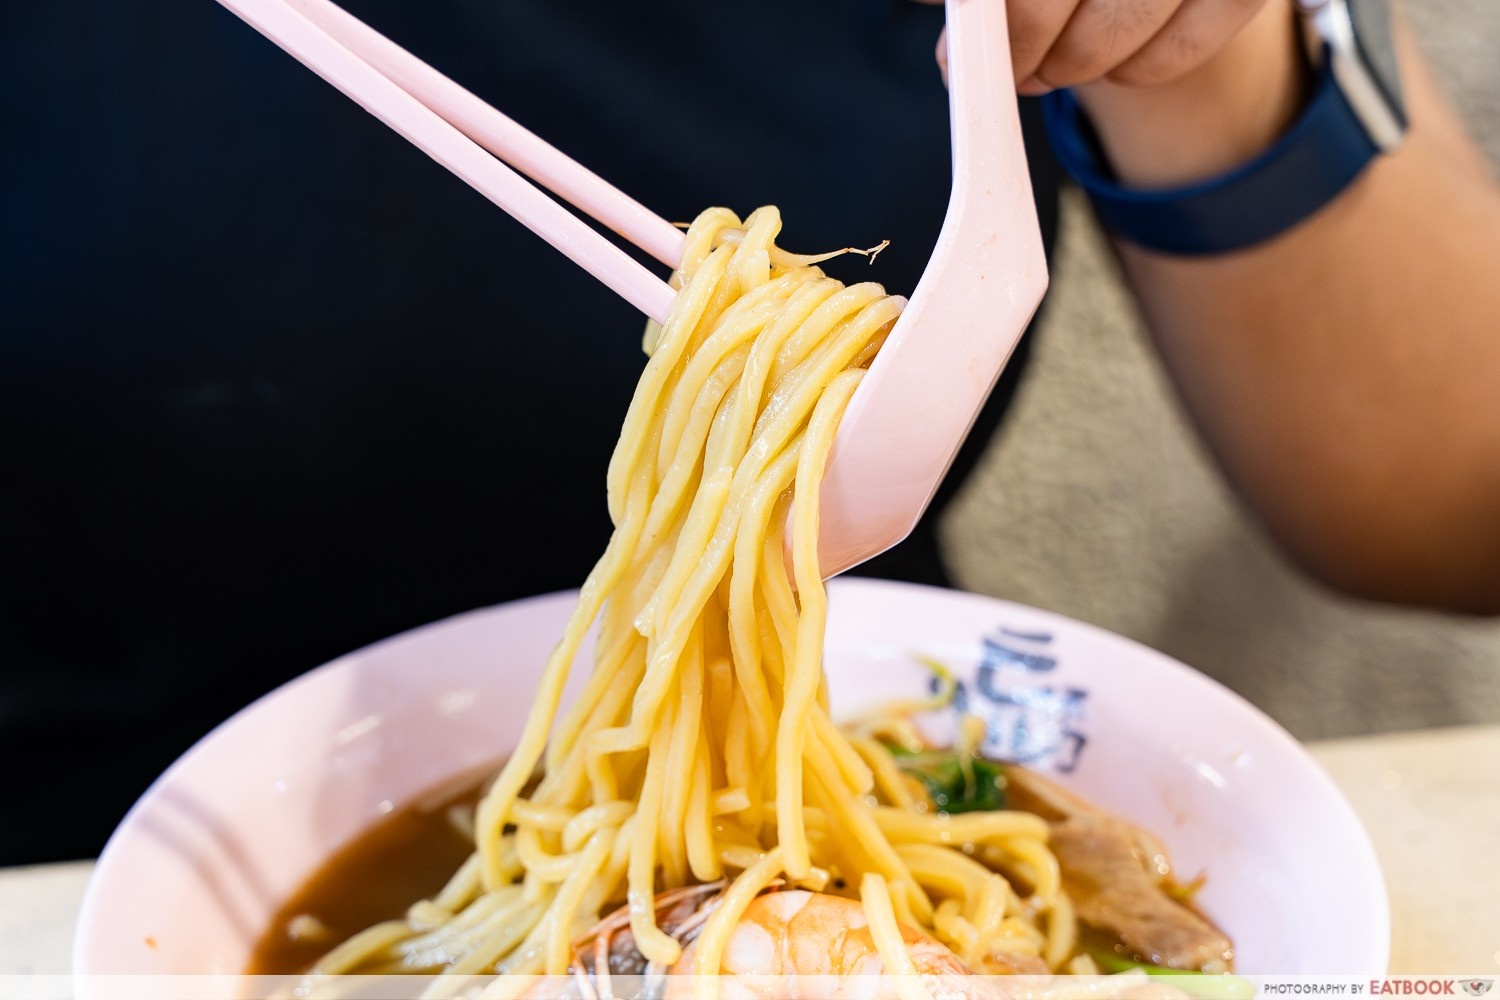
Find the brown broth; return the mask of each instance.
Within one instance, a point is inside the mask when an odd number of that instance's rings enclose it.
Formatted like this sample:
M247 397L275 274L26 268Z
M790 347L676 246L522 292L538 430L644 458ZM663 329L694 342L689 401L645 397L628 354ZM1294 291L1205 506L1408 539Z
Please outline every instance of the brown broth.
M358 834L322 865L276 913L267 931L254 946L247 975L296 975L304 972L331 949L374 924L403 917L413 902L434 896L474 850L472 840L458 830L447 814L454 806L473 806L503 761L478 772L451 779L392 812ZM1113 934L1080 924L1083 949L1140 963L1146 957L1131 954ZM1008 791L1010 807L1032 812L1052 821L1062 818L1055 804L1013 785ZM312 939L295 937L291 922L304 915L316 918L328 932ZM1179 903L1211 925L1212 921L1194 904L1191 891L1168 877L1166 887Z
M378 922L401 918L414 901L434 896L475 849L471 840L461 834L447 816L450 808L475 804L486 781L470 777L461 782L449 782L392 812L362 831L321 866L275 914L267 932L256 943L246 972L250 975L288 975L302 973L336 945ZM327 927L328 933L311 940L292 935L291 922L301 915L310 915Z

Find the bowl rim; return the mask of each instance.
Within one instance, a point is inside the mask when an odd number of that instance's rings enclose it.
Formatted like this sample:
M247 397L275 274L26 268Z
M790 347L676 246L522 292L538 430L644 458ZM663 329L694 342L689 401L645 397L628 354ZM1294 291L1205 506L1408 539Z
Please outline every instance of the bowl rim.
M1187 686L1231 704L1253 731L1254 737L1297 762L1322 799L1343 818L1356 836L1345 848L1357 855L1354 861L1369 881L1367 890L1378 904L1362 915L1371 922L1369 966L1356 971L1380 976L1388 970L1391 916L1388 886L1368 832L1345 794L1299 740L1257 706L1221 682L1144 643L1093 624L1055 612L988 595L940 587L871 578L845 576L829 582L830 605L842 594L911 592L917 590L948 603L1003 610L1120 647L1149 660ZM96 861L79 908L71 954L72 975L78 977L111 975L91 969L96 937L107 932L98 915L118 857L133 835L139 820L174 781L189 760L220 735L304 687L386 647L418 640L425 633L447 629L469 619L486 617L504 609L522 614L527 607L575 600L578 591L565 589L516 599L461 612L376 640L313 668L259 696L199 738L148 786L118 824ZM86 994L80 983L80 998Z

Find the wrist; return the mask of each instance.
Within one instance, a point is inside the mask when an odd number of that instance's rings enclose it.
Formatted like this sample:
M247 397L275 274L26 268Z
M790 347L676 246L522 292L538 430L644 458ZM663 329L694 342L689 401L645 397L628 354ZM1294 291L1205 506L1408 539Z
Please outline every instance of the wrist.
M1112 170L1120 183L1137 188L1165 188L1191 184L1218 175L1246 163L1271 146L1304 108L1311 80L1300 31L1291 5L1271 0L1224 49L1199 68L1167 84L1140 88L1104 81L1075 89L1075 94L1091 120Z

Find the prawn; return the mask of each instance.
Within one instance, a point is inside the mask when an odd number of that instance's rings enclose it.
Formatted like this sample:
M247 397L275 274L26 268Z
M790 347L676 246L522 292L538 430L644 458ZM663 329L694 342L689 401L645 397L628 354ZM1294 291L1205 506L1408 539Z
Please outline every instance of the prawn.
M886 970L869 928L861 902L836 895L797 890L763 893L753 901L731 933L721 960L719 996L727 1000L803 996L832 997L897 997L896 984L879 978ZM971 970L947 947L925 933L904 924L899 927L909 955L930 996L970 996L979 1000L1010 997L992 978L973 978ZM675 975L692 975L698 946L696 940L686 946L679 961L669 971ZM668 1000L693 996L691 980L674 981L669 977L665 994Z
M721 1000L756 1000L791 997L898 999L900 982L889 975L876 946L860 900L799 889L772 888L754 899L731 931L720 959L715 995ZM672 890L657 897L655 904L659 926L684 946L679 961L665 968L647 962L634 947L626 909L607 916L576 941L568 981L542 979L533 989L510 994L533 998L565 996L574 1000L626 998L633 1000L691 1000L697 995L696 968L698 937L707 918L722 900L723 882ZM999 956L987 956L976 971L940 941L905 923L898 928L924 993L938 1000L959 997L975 1000L1007 1000L1024 995L1040 1000L1069 1000L1082 994L1097 1000L1191 1000L1186 994L1138 975L1093 977L1080 981L1043 975L996 976L1000 971L1034 971L1027 963L1009 969Z

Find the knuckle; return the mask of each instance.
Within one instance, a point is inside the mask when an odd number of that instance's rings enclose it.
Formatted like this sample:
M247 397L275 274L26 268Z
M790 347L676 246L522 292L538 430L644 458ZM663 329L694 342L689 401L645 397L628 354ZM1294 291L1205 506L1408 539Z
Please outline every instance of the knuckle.
M1054 51L1050 53L1038 68L1035 75L1050 87L1057 88L1077 86L1095 81L1105 74L1110 67L1097 58Z
M1132 87L1148 87L1160 85L1171 80L1162 76L1158 68L1139 58L1133 58L1109 72L1105 77L1111 82Z
M1110 72L1109 79L1127 85L1144 87L1159 86L1174 82L1200 66L1212 52L1199 33L1187 30L1169 30Z
M1176 6L1179 0L1083 0L1059 38L1044 59L1042 76L1049 81L1056 79L1059 87L1095 81L1106 76L1123 63L1127 62L1143 44L1149 44L1153 34Z
M1035 66L1043 60L1054 41L1064 28L1075 4L1075 0L1047 0L1043 2L1022 2L1011 0L1007 5L1008 31L1013 60L1019 66Z

